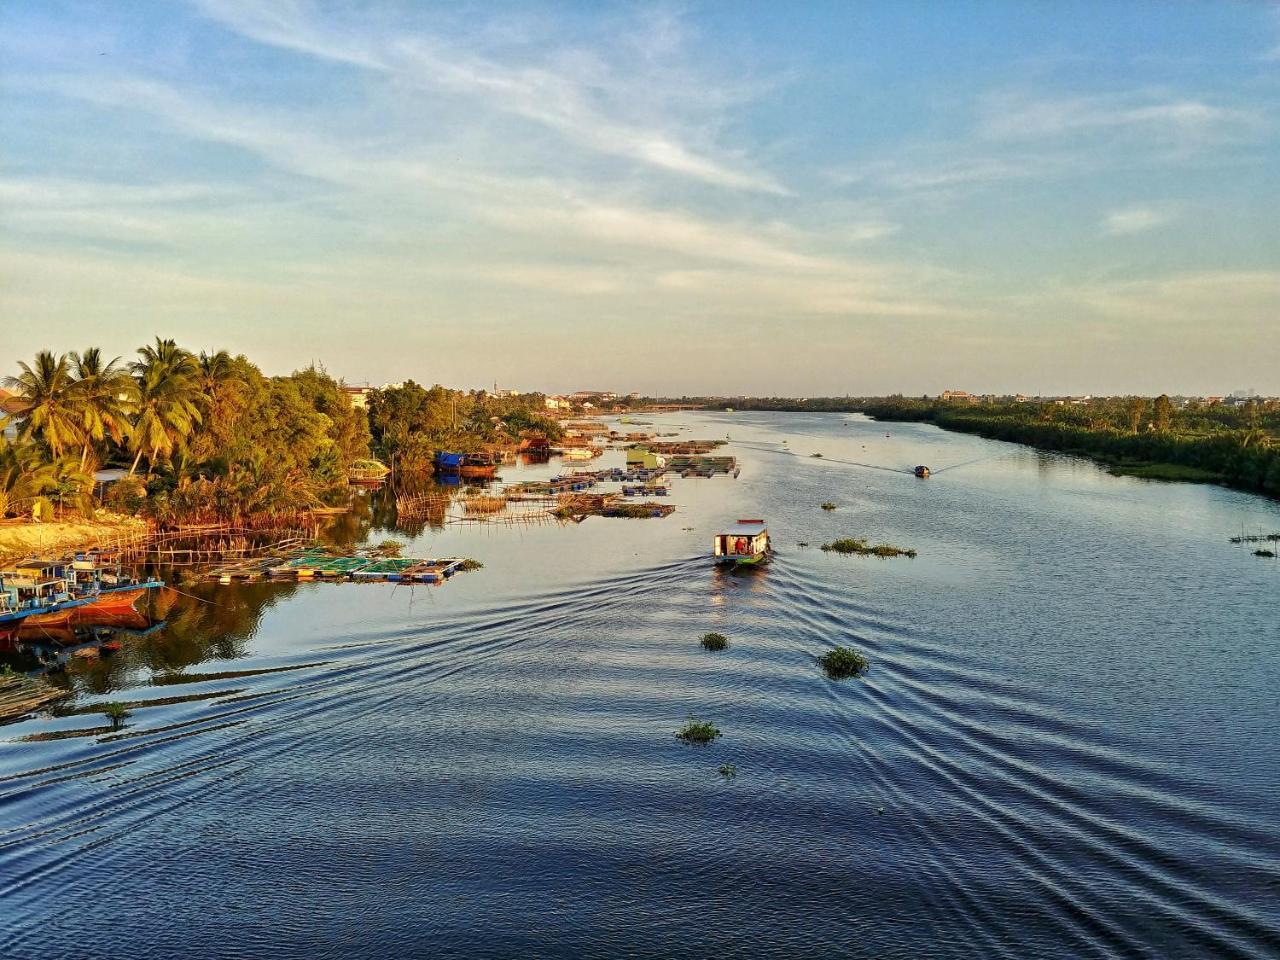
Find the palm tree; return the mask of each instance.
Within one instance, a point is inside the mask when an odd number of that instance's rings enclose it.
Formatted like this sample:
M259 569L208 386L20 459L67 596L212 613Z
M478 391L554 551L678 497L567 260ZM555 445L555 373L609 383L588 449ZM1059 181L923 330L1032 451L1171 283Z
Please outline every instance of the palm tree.
M88 517L93 517L93 500L92 493L94 482L93 476L87 473L78 465L73 457L66 457L45 468L48 477L46 491L48 498L56 503L59 511L64 511L69 504Z
M44 520L53 518L53 504L48 495L53 489L52 467L42 461L42 456L31 441L10 444L5 442L0 433L0 518L12 515L29 516Z
M91 448L109 437L117 444L122 444L132 430L130 418L137 390L135 382L121 365L118 357L104 365L100 350L95 347L87 349L83 354L71 353L71 361L75 376L74 388L80 409L83 446L80 464L81 471L86 468Z
M34 365L20 362L21 375L4 378L4 385L15 392L21 405L19 437L38 438L44 442L54 459L59 458L66 447L79 441L81 433L79 413L68 361L66 354L57 356L49 351L41 351L36 355Z
M198 366L192 354L176 346L173 340L162 340L157 337L154 345L140 348L138 352L142 359L131 364L137 388L137 412L133 427L132 441L136 454L130 470L132 476L144 454L153 466L158 460L170 458L176 450L181 449L192 430L202 419L197 402L199 398Z

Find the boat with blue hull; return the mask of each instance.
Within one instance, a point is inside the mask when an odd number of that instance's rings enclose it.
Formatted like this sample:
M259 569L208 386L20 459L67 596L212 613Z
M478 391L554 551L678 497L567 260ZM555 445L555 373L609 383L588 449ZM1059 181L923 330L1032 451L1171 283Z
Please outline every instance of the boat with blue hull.
M164 586L164 581L150 577L135 577L125 573L118 555L112 551L89 550L59 560L27 559L0 570L0 625L26 623L51 623L69 621L77 609L89 607L120 609L131 606L148 591Z

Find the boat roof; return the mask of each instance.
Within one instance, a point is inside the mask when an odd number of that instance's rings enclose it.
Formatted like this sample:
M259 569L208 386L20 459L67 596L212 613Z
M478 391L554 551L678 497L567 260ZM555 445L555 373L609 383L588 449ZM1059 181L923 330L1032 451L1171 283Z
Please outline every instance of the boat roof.
M739 520L721 531L721 535L746 536L755 536L766 531L766 523L762 520L754 519Z

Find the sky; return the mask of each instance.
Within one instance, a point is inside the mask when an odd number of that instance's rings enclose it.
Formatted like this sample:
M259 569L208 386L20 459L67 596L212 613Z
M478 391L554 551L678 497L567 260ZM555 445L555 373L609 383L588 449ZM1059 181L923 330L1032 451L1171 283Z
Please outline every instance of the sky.
M158 334L197 349L228 348L279 374L316 362L350 383L418 382L547 390L604 389L647 394L811 395L972 392L1218 394L1245 388L1280 395L1280 5L1273 3L981 2L452 3L205 0L121 3L6 0L0 4L0 367L9 372L40 348L126 354Z

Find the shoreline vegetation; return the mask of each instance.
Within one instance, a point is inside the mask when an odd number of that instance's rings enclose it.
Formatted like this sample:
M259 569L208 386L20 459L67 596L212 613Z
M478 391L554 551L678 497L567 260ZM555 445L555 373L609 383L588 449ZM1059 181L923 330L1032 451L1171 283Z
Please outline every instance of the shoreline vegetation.
M952 401L898 396L871 398L733 398L735 410L863 413L879 421L928 422L948 430L1086 457L1105 466L1114 475L1161 481L1215 483L1280 499L1280 401L1256 399L1232 406L1191 401L1180 407L1165 395L1153 398L1135 396L1072 400L1009 399ZM725 400L706 400L705 409L721 409Z
M97 348L63 354L40 351L0 385L0 557L91 546L166 530L234 528L266 531L300 527L317 513L334 508L354 482L373 474L430 472L437 449L465 452L516 448L523 438L535 435L554 440L563 435L558 421L544 415L544 395L501 396L407 383L365 392L365 406L356 406L342 383L314 365L285 376L267 376L245 356L191 351L159 337L136 351L136 360L109 359Z

